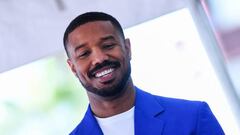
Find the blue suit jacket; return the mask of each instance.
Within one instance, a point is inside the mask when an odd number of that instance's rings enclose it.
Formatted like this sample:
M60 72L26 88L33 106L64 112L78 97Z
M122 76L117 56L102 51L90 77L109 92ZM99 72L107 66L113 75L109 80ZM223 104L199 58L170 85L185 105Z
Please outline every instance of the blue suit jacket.
M204 102L195 101L191 101L169 98L152 95L137 88L136 89L136 97L135 104L134 119L135 135L225 135L221 127L211 111L208 105ZM74 129L70 135L103 135L103 134L89 106L88 109L83 119L79 125Z

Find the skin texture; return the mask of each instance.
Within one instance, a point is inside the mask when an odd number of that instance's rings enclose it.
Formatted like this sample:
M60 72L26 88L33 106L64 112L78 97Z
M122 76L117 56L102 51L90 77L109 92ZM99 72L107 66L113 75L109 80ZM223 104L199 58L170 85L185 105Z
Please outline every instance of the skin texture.
M87 91L87 93L90 103L91 108L94 114L99 117L109 117L126 111L133 107L134 104L135 94L133 83L130 75L131 71L131 67L130 63L131 57L131 52L130 43L129 39L124 39L114 27L110 21L93 21L79 26L68 35L67 49L69 54L69 58L67 62L70 67L72 71ZM101 75L105 72L109 72L105 75Z

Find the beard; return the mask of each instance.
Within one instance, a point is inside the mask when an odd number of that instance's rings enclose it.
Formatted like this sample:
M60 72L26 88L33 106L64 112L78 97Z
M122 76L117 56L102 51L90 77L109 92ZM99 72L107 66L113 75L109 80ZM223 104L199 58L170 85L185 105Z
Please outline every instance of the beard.
M85 84L79 79L82 85L87 91L95 94L102 97L116 97L121 94L125 90L125 86L126 86L129 80L131 72L131 67L130 62L128 62L128 66L127 69L120 80L120 81L117 82L110 87L106 88L99 89L89 84Z

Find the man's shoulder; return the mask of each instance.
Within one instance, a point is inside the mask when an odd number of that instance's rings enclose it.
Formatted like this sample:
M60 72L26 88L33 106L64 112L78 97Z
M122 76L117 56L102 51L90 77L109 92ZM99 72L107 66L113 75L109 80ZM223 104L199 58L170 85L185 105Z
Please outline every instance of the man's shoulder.
M190 100L181 98L176 98L164 96L152 94L146 91L142 90L138 88L137 87L137 91L138 95L142 95L141 96L154 98L156 100L160 103L162 104L175 105L198 105L203 103L203 101L194 100Z
M163 121L168 124L165 126L165 130L166 134L170 134L174 132L171 131L178 131L182 133L186 133L187 132L196 134L200 133L199 134L203 132L207 134L216 134L223 135L224 133L220 125L215 117L212 112L210 108L206 102L199 101L195 101L183 99L173 98L155 95L149 93L141 90L140 89L136 89L137 95L138 114L138 118L140 119L147 114L154 116L154 118L159 118L159 120Z
M194 100L190 100L178 98L167 97L158 95L155 95L148 92L142 90L138 88L137 90L138 96L139 94L145 103L147 99L148 100L153 100L157 102L165 111L170 112L184 112L191 113L195 112L195 113L203 106L208 106L206 102Z
M193 106L197 107L202 104L206 102L195 100L191 100L179 98L168 97L156 95L152 95L159 103L165 107L183 107L181 106L188 107L188 106L195 107Z

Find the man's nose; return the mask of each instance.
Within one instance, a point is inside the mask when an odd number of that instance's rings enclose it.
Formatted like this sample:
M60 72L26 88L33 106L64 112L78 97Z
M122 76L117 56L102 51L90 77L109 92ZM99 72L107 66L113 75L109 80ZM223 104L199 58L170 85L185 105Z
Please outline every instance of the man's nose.
M100 50L96 50L93 52L92 59L92 65L100 64L104 61L109 59L109 56L102 51Z

